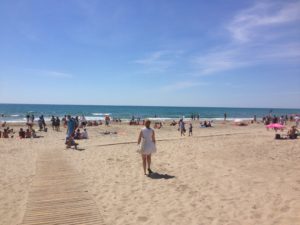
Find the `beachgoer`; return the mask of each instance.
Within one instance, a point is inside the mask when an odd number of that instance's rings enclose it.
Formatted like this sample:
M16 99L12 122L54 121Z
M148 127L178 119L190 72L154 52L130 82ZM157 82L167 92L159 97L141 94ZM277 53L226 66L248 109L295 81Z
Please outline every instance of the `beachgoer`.
M54 122L55 128L56 131L60 131L60 121L59 117L56 117L55 120L55 124Z
M192 123L190 123L189 128L189 136L192 136L192 132L193 128Z
M296 116L295 119L296 127L298 127L300 122L300 120L299 116Z
M34 129L32 129L32 137L34 138L38 138L38 137Z
M80 119L81 127L83 127L83 128L87 125L87 121L84 115L82 115Z
M20 139L25 138L25 132L21 127L19 131L19 137L22 138Z
M155 133L153 129L151 128L150 127L151 122L150 120L146 120L145 125L145 127L141 129L138 139L138 145L142 144L141 145L141 149L140 152L142 157L144 173L146 176L146 169L147 167L148 171L149 176L152 172L153 173L151 169L151 154L156 152L156 146Z
M108 126L109 126L110 118L107 114L105 117L105 125Z
M73 118L69 115L66 117L68 118L67 125L67 138L71 137L75 130L76 123L74 118Z
M54 131L55 127L55 118L56 117L52 116L50 121L51 121L52 128Z
M66 138L66 148L71 148L71 146L74 146L75 149L77 149L78 142L77 144L74 140L74 138L72 134L71 136Z
M224 121L226 121L227 117L227 113L224 113Z
M31 114L31 119L30 119L33 124L34 122L34 120L35 118L33 114Z
M81 135L81 139L88 139L88 133L86 129L85 128Z
M212 127L211 123L212 122L208 121L206 127Z
M185 124L183 120L181 119L179 122L179 128L181 135L181 136L185 136L186 129L185 128Z
M297 126L292 126L292 127L288 132L287 136L291 139L296 139L298 135L297 136L297 132L299 132L296 127Z
M65 129L67 126L67 116L65 115L62 120L63 121L63 125Z
M76 133L75 134L74 139L78 139L76 140L81 139L81 134L80 129L77 129Z
M2 136L4 138L9 138L9 133L7 129L4 129Z
M31 138L31 133L29 129L27 129L25 134L25 138Z

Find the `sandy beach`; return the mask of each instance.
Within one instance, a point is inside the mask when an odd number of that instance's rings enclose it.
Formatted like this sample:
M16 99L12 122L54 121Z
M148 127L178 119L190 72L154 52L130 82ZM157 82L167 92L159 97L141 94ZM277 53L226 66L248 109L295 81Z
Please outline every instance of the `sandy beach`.
M130 126L126 124L113 124L108 127L103 126L88 127L89 140L79 140L79 150L66 150L64 143L66 129L61 127L61 132L57 132L48 127L48 132L37 132L43 137L35 139L0 139L0 224L7 225L22 224L23 218L26 212L29 193L36 173L36 163L40 154L44 152L59 152L78 173L84 181L103 218L104 223L108 225L128 225L133 224L156 225L201 225L242 225L262 224L267 225L300 225L300 139L292 140L274 140L275 133L271 130L267 131L263 124L252 124L243 127L235 126L230 122L225 123L221 122L215 123L213 128L201 128L195 120L192 138L187 135L181 138L176 126L171 128L166 122L162 129L156 129L157 147L157 153L153 155L152 169L157 174L151 178L143 174L140 156L137 152L138 147L136 143L141 126ZM117 134L103 135L104 131L117 132ZM18 132L20 124L12 127Z

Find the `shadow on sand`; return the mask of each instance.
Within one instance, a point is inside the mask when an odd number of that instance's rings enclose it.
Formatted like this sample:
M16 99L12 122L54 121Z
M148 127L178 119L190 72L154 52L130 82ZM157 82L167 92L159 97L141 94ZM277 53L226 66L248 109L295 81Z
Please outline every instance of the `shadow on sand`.
M83 151L86 149L82 148L78 148L70 147L65 149L66 150L72 150L79 151Z
M176 177L174 176L173 176L166 174L161 174L156 172L152 172L154 173L148 175L149 178L154 179L172 179Z

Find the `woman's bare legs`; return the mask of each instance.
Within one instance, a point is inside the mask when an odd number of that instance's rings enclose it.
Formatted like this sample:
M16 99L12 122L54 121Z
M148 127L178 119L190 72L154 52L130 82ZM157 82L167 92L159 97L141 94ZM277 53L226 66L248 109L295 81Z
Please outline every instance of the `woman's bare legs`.
M142 155L142 159L143 163L144 174L146 175L146 169L147 159L147 155Z
M150 167L151 165L151 155L142 155L143 165L144 173L146 176L146 167L148 170L150 174L152 172Z
M147 160L148 170L150 170L151 162L151 154L149 155L147 155Z

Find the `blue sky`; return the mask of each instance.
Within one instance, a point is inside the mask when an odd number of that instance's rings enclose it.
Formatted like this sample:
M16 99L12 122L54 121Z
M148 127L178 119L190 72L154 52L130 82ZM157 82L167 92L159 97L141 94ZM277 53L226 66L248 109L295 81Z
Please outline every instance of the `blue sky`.
M0 5L0 24L1 28L0 43L0 103L100 104L117 105L147 105L257 107L271 107L300 108L300 0L271 1L229 0L214 0L210 1L198 0L183 1L179 0L57 0L1 0Z

